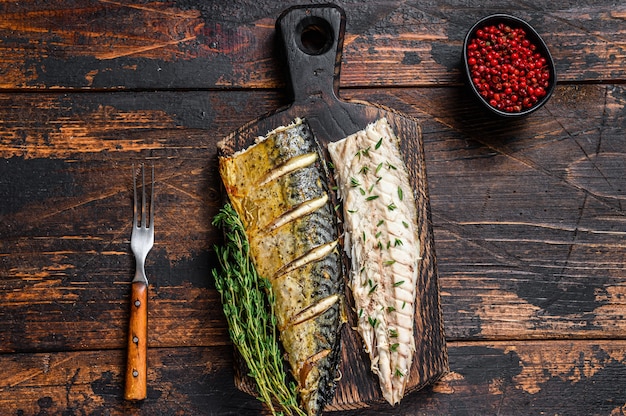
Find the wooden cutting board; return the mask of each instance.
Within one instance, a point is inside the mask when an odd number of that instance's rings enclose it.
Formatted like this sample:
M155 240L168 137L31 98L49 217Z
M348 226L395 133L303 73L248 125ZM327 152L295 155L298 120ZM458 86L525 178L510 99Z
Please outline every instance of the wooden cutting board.
M368 103L341 100L338 95L339 76L345 25L345 12L334 5L292 7L279 16L276 27L283 43L293 96L293 103L288 107L262 117L243 126L225 139L226 146L221 149L222 154L226 155L251 145L258 136L263 136L277 127L291 123L295 117L305 118L315 136L323 147L329 142L339 140L362 129L379 118L386 117L401 142L401 146L416 198L419 220L420 243L424 251L418 278L415 326L416 349L406 394L413 392L439 379L448 369L447 353L444 335L436 268L435 254L420 126L417 120L387 108ZM349 307L348 322L342 329L340 372L342 376L338 383L335 397L325 410L353 409L384 401L380 392L377 377L370 371L370 361L357 332L353 329L356 325L356 313ZM237 369L236 382L238 389L254 394L254 382L245 375L245 370ZM348 303L352 302L351 292L346 288Z

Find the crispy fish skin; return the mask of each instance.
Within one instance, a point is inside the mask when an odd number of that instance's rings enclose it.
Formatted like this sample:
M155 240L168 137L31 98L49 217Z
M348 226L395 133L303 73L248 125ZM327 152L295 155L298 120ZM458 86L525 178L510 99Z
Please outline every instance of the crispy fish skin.
M303 407L309 415L318 415L333 395L339 358L342 283L341 254L337 246L338 237L335 214L328 196L327 176L322 164L319 147L304 120L296 119L291 125L274 130L250 147L229 157L219 157L220 173L230 200L245 226L253 259L259 274L270 280L276 301L275 308L280 337L299 391Z
M339 196L343 203L345 232L345 249L351 260L349 284L354 297L358 320L357 328L371 359L371 369L379 378L381 391L385 399L394 406L403 397L415 350L414 321L418 267L420 256L420 247L417 229L417 209L407 170L400 153L398 140L385 118L369 125L365 129L334 143L329 143L328 150L335 168Z

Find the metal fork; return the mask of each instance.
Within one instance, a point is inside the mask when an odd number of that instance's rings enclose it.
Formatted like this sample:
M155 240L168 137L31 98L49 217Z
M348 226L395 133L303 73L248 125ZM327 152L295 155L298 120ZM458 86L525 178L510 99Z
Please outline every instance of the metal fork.
M147 316L148 282L144 267L146 258L154 243L154 166L152 166L152 175L149 210L146 203L145 169L142 163L141 168L142 183L141 188L141 206L138 201L136 172L133 164L133 178L134 204L133 223L131 237L131 248L136 261L135 277L132 281L131 306L127 346L127 357L125 399L130 400L144 400L147 395ZM139 223L139 215L141 215L141 222Z

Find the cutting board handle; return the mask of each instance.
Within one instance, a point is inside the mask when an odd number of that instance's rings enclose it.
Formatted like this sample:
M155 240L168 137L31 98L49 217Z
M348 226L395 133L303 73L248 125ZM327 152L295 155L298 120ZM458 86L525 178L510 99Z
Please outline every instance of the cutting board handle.
M345 12L340 7L333 5L312 5L308 6L295 6L284 11L276 22L277 30L282 38L290 75L294 104L307 104L321 99L325 101L338 99L339 76L345 28Z

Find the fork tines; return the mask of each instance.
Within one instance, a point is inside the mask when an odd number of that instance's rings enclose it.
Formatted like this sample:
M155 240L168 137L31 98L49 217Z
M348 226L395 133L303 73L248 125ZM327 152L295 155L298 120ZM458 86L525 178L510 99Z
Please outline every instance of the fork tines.
M150 205L147 210L146 203L145 168L145 164L141 163L141 175L142 179L141 188L141 205L139 202L137 192L137 173L133 163L133 179L134 201L134 210L133 221L134 227L152 227L154 216L153 210L154 204L154 173L155 175L154 165L152 165L151 172ZM139 215L141 215L141 223L138 222ZM148 216L146 211L149 211L149 221Z

